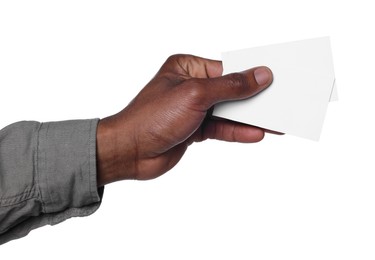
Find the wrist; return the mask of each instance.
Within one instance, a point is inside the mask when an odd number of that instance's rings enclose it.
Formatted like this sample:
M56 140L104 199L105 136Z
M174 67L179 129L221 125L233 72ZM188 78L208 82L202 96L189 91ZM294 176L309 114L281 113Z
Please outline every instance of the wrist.
M120 128L116 122L115 116L110 116L99 121L97 129L96 141L97 147L96 151L97 153L97 182L98 188L112 182L128 179L132 179L132 171L134 163L133 153L130 151L131 147L129 140L124 138L131 136L126 133L126 129ZM118 134L120 130L121 134Z

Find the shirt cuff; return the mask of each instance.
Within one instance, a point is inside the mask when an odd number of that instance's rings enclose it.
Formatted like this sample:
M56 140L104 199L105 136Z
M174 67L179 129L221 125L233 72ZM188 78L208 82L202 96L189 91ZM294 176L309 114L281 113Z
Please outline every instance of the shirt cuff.
M9 219L13 218L5 232L0 234L0 245L14 239L24 237L32 230L47 225L54 225L70 218L87 216L95 212L100 207L104 187L97 189L96 156L96 134L98 119L80 120L44 123L33 128L36 138L30 140L29 135L25 142L27 147L20 146L19 150L23 152L21 158L30 158L31 166L23 172L18 185L14 185L14 193L21 192L20 196L11 196L12 199L3 205L3 213L9 215ZM30 186L33 192L24 193L21 185ZM30 131L26 126L30 126L30 122L22 127ZM23 164L29 165L26 159Z
M78 209L88 205L98 203L101 199L97 188L96 163L96 130L99 119L92 119L90 120L77 120L43 123L40 128L39 132L37 158L37 174L39 187L43 205L43 212L47 214L59 212L73 208ZM80 215L78 211L76 214Z

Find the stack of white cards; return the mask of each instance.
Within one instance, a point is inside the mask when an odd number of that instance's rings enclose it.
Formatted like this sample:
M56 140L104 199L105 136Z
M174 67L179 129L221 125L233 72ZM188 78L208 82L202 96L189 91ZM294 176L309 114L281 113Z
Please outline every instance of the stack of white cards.
M318 141L319 139L329 101L337 100L337 90L335 86L335 78L329 37L320 38L291 42L228 52L222 54L224 74L246 70L253 67L266 66L272 70L274 78L271 86L255 96L245 100L225 102L216 105L212 115L276 131Z

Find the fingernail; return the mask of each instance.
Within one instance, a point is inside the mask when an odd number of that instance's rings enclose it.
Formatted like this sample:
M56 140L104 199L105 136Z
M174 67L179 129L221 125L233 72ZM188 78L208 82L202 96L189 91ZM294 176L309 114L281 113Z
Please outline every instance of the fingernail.
M260 86L264 85L270 81L272 77L272 72L266 67L258 67L254 72L254 76L256 81Z

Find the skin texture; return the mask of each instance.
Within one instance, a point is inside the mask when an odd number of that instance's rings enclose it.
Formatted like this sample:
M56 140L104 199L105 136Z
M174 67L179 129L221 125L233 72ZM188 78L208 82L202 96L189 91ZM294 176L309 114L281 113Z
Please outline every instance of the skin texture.
M156 75L122 111L99 121L97 132L97 150L98 186L102 186L112 182L127 179L146 180L155 178L165 173L177 164L189 146L194 142L200 142L209 138L233 142L240 142L249 143L261 141L266 131L256 127L221 119L217 119L210 116L210 111L215 103L230 100L238 100L252 97L269 86L272 82L272 72L266 67L258 67L239 73L235 73L222 76L223 69L220 61L209 60L189 55L175 55L169 57Z

